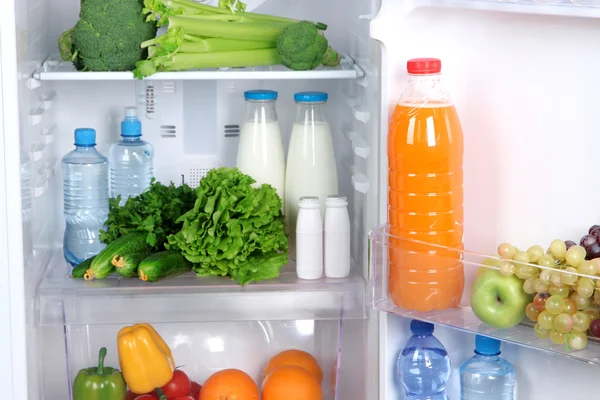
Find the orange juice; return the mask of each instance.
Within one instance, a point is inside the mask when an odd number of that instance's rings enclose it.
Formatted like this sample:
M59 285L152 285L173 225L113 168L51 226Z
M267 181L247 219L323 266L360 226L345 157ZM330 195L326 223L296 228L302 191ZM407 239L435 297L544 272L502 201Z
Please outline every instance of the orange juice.
M389 190L388 194L390 235L389 270L389 293L392 300L397 306L410 310L426 311L450 308L459 305L464 285L464 274L460 254L463 238L463 137L461 125L455 108L440 82L441 62L436 59L416 59L408 61L409 84L395 108L388 134ZM417 243L410 240L425 242Z

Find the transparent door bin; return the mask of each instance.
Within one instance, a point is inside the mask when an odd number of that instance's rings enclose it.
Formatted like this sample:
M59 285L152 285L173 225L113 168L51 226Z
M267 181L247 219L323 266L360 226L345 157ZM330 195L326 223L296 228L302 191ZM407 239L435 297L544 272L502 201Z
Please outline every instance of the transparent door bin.
M484 323L475 315L470 306L471 289L478 269L482 267L496 269L500 268L484 264L485 259L503 260L497 256L465 251L390 235L388 226L381 226L371 231L369 235L370 287L368 302L372 308L404 317L437 323L465 331L481 334L528 347L535 348L595 364L600 364L600 339L588 337L587 348L577 351L569 349L566 345L556 345L548 338L541 339L534 334L533 323L527 319L517 326L506 329L498 329ZM391 244L393 246L396 257L400 256L406 263L406 267L447 262L458 259L462 262L464 271L464 288L460 304L455 308L425 312L407 310L397 306L391 299L388 291L389 257ZM566 275L579 278L584 277L592 279L598 284L600 277L566 272L561 272ZM517 266L530 266L544 270L558 271L555 269L542 267L538 265L518 263L514 262Z
M102 280L87 281L70 278L72 269L64 260L60 251L56 251L52 255L38 288L39 298L39 321L40 325L99 324L115 324L137 322L157 323L164 322L232 321L308 319L362 319L366 317L365 283L362 277L356 274L340 279L323 278L316 280L304 280L298 279L293 265L285 266L279 278L242 286L226 277L198 277L192 273L155 282L144 282L137 278L126 279L114 274Z
M356 330L353 326L345 327L341 320L320 321L310 320L258 321L180 323L176 324L158 323L152 325L166 342L172 351L176 365L193 380L201 384L211 375L220 370L233 368L242 370L251 376L260 389L264 377L263 371L270 358L283 350L296 349L306 351L316 358L323 372L322 390L324 400L344 399L343 395L350 396L342 386L346 379L353 379L352 374L362 374L362 363L355 363L354 356L365 356L361 348L342 348L342 338L345 331ZM52 342L64 344L44 347L42 360L52 360L43 366L40 392L44 394L43 399L72 399L71 387L79 370L96 365L98 350L106 346L108 353L104 365L119 368L117 348L117 332L126 325L120 324L105 325L72 325L64 327L64 341ZM40 334L52 336L52 331L62 331L63 327L45 327ZM342 374L351 375L344 378Z

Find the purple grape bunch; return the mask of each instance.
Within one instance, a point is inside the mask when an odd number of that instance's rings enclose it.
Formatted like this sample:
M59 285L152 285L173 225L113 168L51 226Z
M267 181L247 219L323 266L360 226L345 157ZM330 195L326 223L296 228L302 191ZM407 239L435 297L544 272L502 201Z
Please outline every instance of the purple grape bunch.
M583 236L580 241L580 245L586 250L586 259L589 260L600 257L600 225L594 225L589 228L588 234ZM565 242L567 249L576 244L575 242L569 240Z

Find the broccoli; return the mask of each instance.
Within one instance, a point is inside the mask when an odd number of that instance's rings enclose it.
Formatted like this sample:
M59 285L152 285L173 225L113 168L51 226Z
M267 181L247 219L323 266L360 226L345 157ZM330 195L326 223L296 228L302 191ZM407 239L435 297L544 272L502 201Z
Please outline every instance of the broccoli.
M79 20L75 26L62 34L58 41L59 48L62 59L66 61L72 61L77 70L92 71L119 71L134 70L136 62L146 58L147 50L140 47L143 42L152 39L156 36L156 23L152 21L146 21L146 17L142 14L143 6L143 0L82 0Z
M334 66L339 64L340 60L340 56L336 51L329 47L328 42L316 25L308 21L301 21L285 28L277 41L277 50L281 58L283 65L294 70L311 70L322 64L329 66Z

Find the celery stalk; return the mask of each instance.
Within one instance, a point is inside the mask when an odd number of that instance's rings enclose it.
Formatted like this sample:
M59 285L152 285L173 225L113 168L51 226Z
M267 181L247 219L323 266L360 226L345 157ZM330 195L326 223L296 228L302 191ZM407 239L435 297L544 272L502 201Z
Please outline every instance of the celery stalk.
M202 12L212 14L231 14L231 11L225 8L216 7L196 2L192 0L168 0L163 2L165 5L174 9L181 8L188 10L196 10L196 12ZM298 22L298 20L288 18L256 13L237 11L236 10L235 15L246 17L258 20L281 22L289 24Z
M164 71L177 71L195 69L229 67L246 67L275 65L280 64L281 60L279 55L276 49L260 49L258 50L252 50L204 53L179 53L172 55L169 59L164 62L159 64L159 70Z
M177 28L181 28L186 34L191 35L252 41L261 41L276 42L284 29L278 27L266 26L262 23L256 23L252 22L244 23L232 23L228 22L199 19L194 16L182 16L178 15L169 17L169 30Z
M177 51L180 53L195 53L218 52L265 49L276 48L275 42L242 41L230 39L216 38L210 38L195 42L184 41Z

